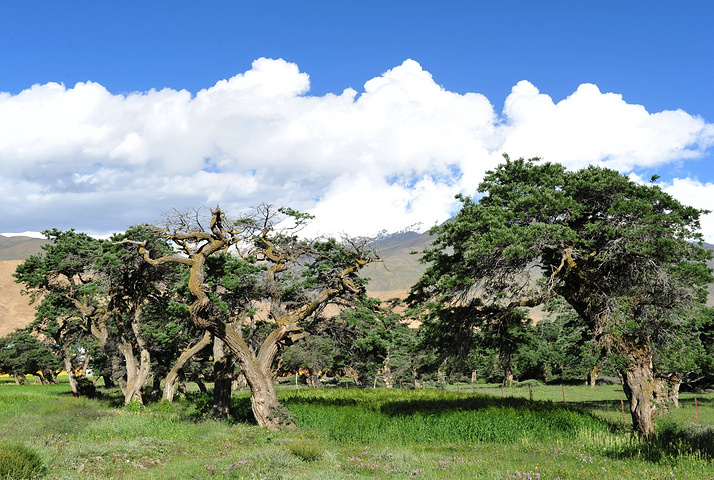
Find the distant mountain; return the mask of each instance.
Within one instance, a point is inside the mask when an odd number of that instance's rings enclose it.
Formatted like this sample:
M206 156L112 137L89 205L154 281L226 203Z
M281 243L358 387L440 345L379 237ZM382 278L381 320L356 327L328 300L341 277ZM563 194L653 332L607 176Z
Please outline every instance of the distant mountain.
M375 240L374 247L381 258L381 262L371 264L362 270L361 275L370 278L367 288L371 294L380 298L386 298L393 296L403 298L411 287L417 282L427 267L419 262L420 254L410 254L415 251L420 252L431 244L432 238L428 233L404 232L395 234L385 236Z
M41 239L23 236L15 236L9 237L0 235L0 261L11 260L23 260L32 255L41 252L41 246L48 243L49 241L45 239Z

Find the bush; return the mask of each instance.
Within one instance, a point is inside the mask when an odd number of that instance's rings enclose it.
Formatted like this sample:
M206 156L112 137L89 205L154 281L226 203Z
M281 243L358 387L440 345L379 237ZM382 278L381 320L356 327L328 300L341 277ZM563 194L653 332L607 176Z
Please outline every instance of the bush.
M0 443L0 478L7 479L25 479L38 478L42 476L46 473L46 468L40 456L32 449L21 444L6 444Z
M522 388L535 387L539 387L544 385L544 383L536 379L526 379L528 380L514 382L513 386L517 388Z
M76 376L77 388L77 394L89 398L94 398L98 395L94 383L85 376Z
M308 434L304 434L297 438L287 443L288 450L295 456L305 461L310 462L319 459L323 454L325 450L325 442L310 432Z

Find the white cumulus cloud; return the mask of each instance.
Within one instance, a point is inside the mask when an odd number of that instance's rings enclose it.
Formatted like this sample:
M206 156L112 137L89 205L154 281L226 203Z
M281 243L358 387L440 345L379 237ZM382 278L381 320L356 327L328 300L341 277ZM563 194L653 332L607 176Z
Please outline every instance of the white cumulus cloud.
M353 85L338 94L310 95L310 77L291 62L260 58L246 71L198 92L165 89L114 95L101 85L90 81L69 87L55 83L35 85L17 94L0 93L0 185L4 194L0 232L72 227L98 234L121 230L130 224L158 220L162 212L205 205L237 210L264 202L310 211L317 216L312 233L370 234L420 224L426 228L452 215L455 193L473 194L485 171L497 165L504 151L514 156L539 156L577 168L594 163L626 172L701 157L714 140L714 126L683 111L649 112L642 106L629 104L618 94L600 92L596 85L584 84L558 104L525 80L514 86L500 115L486 97L477 93L458 94L444 89L416 62L410 59L355 89Z

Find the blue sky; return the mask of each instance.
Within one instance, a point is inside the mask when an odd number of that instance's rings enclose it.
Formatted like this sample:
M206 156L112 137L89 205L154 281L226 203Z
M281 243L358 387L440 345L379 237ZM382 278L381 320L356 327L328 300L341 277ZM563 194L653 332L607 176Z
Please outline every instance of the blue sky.
M436 2L432 1L138 2L0 2L0 99L0 183L7 198L0 216L0 232L36 231L51 227L76 228L98 234L121 230L131 223L158 220L162 211L218 203L237 209L262 201L290 204L318 215L319 231L353 230L358 233L443 221L453 210L454 193L473 193L483 172L497 163L501 153L544 157L576 168L595 162L643 179L659 173L663 187L685 202L708 209L714 196L712 152L714 145L714 58L711 54L713 2ZM714 224L708 216L703 226L710 241L714 238Z

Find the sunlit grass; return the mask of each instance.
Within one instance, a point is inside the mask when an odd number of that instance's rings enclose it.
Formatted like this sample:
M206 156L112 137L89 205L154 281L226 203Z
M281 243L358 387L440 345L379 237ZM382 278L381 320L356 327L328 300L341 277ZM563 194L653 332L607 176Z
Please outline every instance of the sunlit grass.
M658 421L658 436L646 442L631 434L621 418L618 386L578 387L534 386L532 403L527 388L504 389L503 399L499 387L475 388L475 394L462 387L460 393L431 390L281 390L280 396L301 425L297 430L273 433L250 424L215 421L199 416L194 405L183 398L173 404L154 403L138 408L113 407L111 401L82 399L71 396L67 385L46 386L0 383L0 436L7 444L24 445L39 455L50 479L205 479L271 479L416 478L431 479L480 478L491 479L526 478L658 478L702 479L714 477L712 442L713 395L697 396L701 423L694 424L693 396L684 396L683 407ZM245 396L235 395L234 406L245 407ZM565 389L566 403L561 400Z

